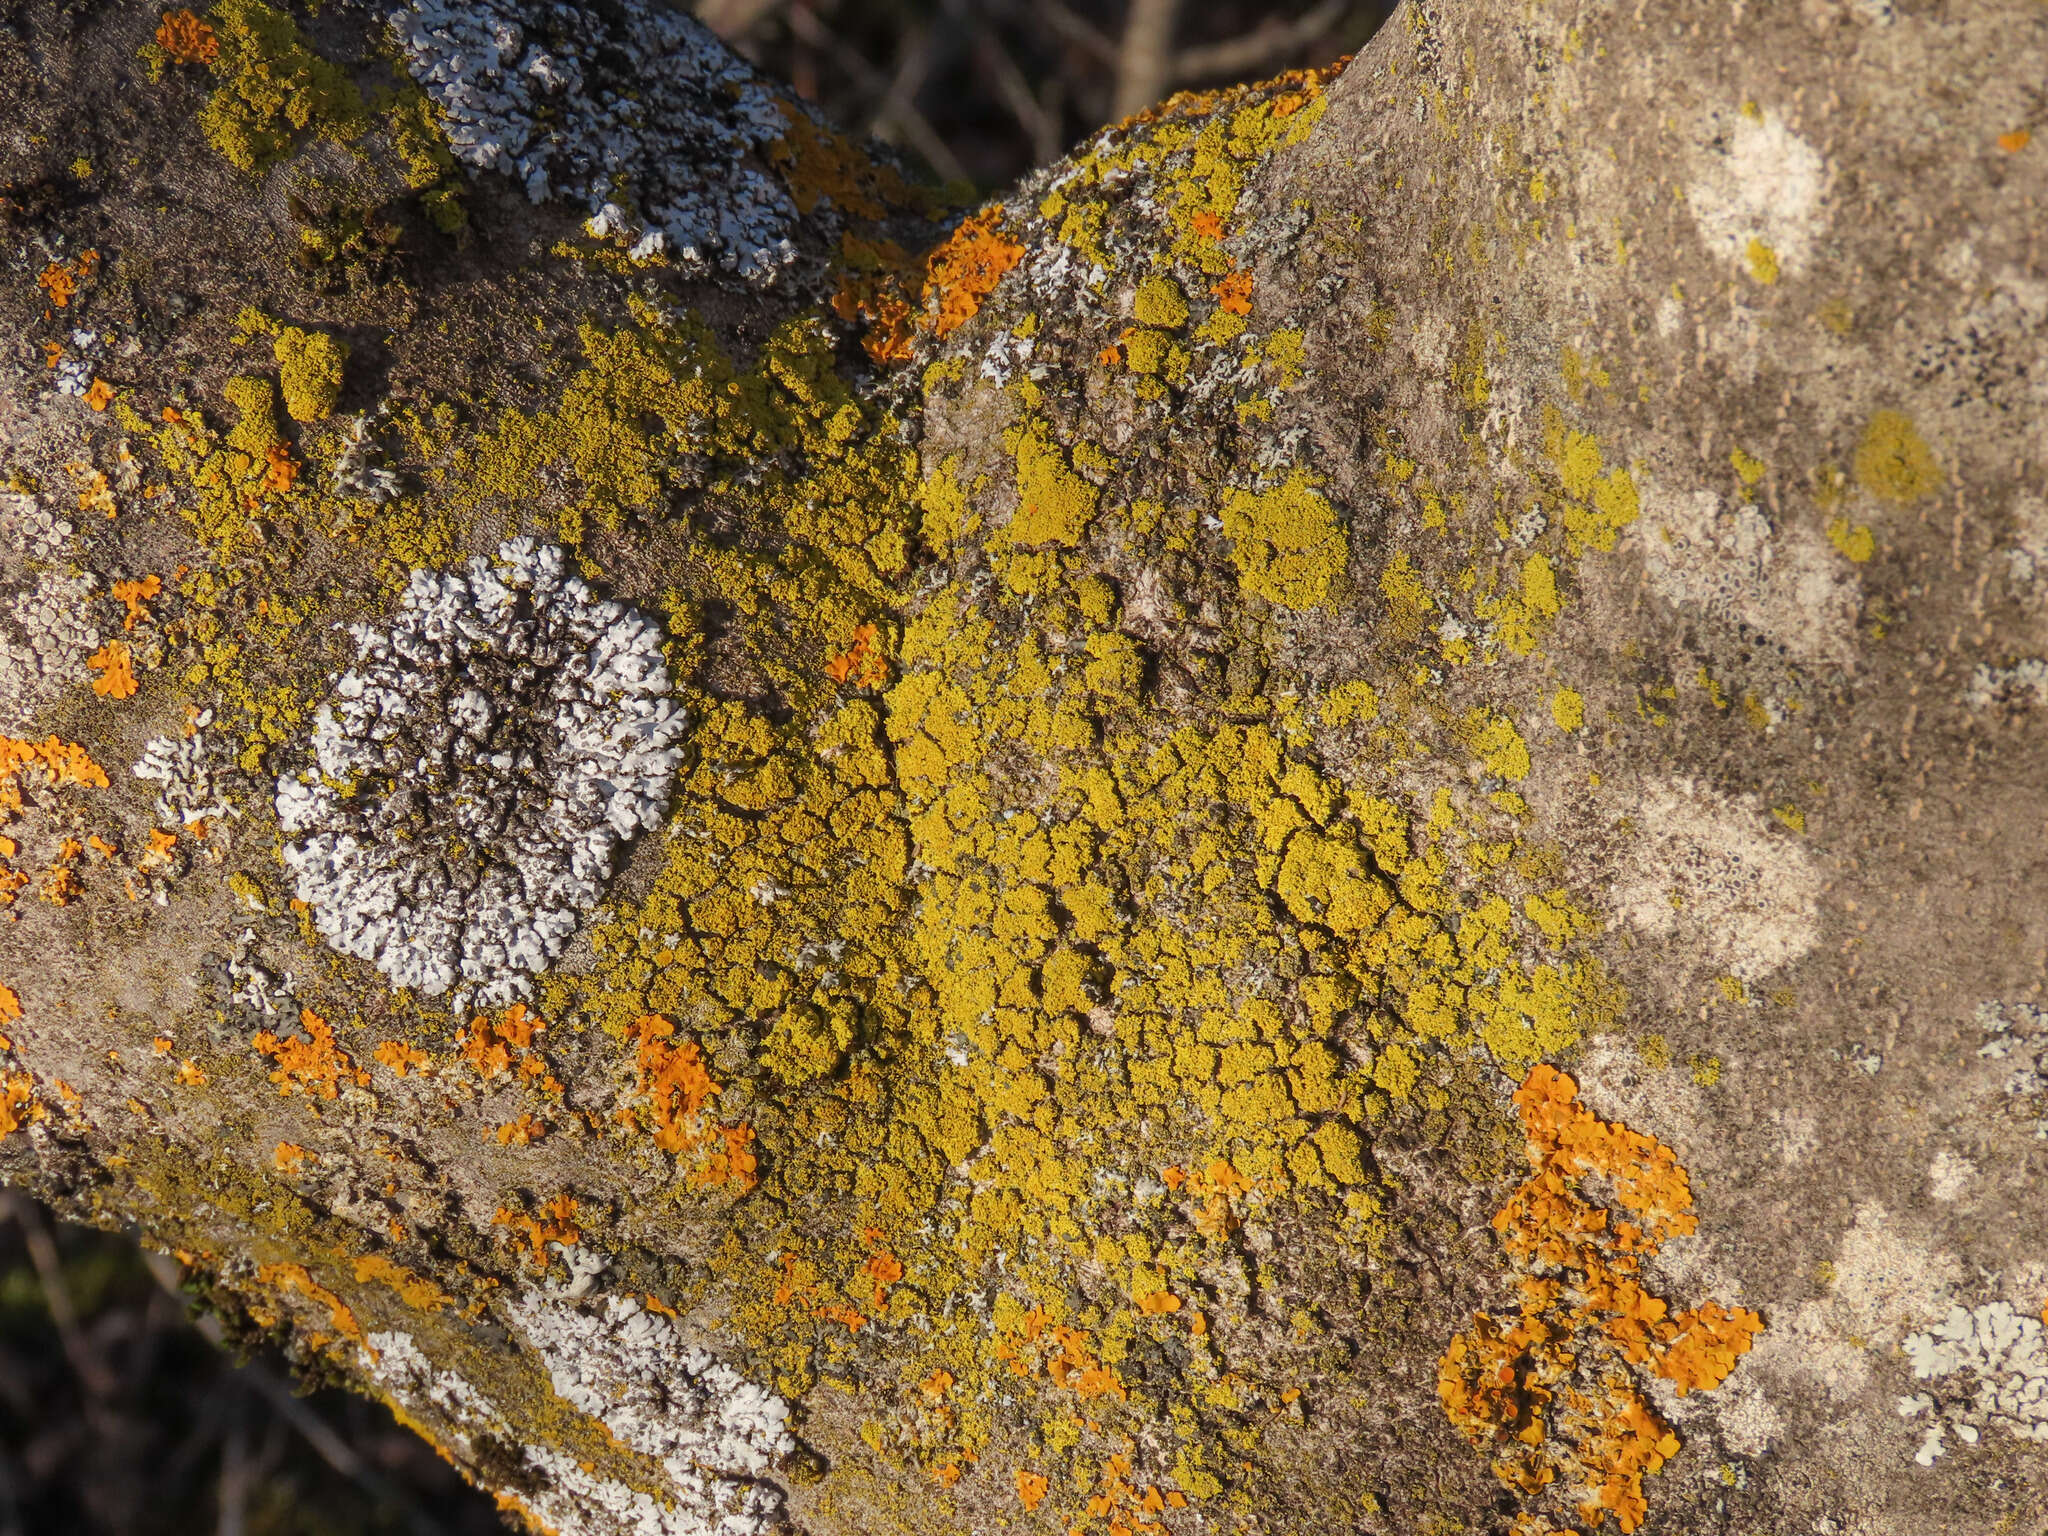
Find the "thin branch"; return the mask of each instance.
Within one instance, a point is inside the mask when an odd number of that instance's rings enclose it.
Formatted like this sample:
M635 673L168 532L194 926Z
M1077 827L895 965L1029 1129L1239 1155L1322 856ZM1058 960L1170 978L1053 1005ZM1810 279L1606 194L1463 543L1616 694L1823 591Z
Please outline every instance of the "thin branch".
M1314 9L1291 23L1269 20L1251 32L1217 44L1183 50L1172 62L1172 77L1177 84L1221 77L1240 79L1255 76L1318 39L1345 18L1353 0L1322 0Z
M1056 157L1059 147L1059 127L1032 92L1029 82L1003 45L994 28L983 26L979 36L980 50L993 77L998 94L1008 109L1032 140L1035 163L1044 163Z
M786 0L700 0L695 9L696 18L729 42L738 40L782 6Z
M1077 45L1095 57L1099 63L1114 69L1119 61L1117 44L1098 28L1074 12L1061 0L1035 0L1032 10L1036 16L1065 41Z
M934 52L930 30L920 27L910 34L899 56L897 67L871 116L868 131L893 142L907 142L946 180L970 180L964 165L916 107L915 98L930 73ZM842 58L852 72L851 59L857 59L850 48L843 51ZM872 76L876 73L863 60L859 68Z
M37 1208L25 1198L11 1194L6 1197L6 1212L19 1226L67 1360L90 1396L98 1398L112 1397L118 1387L118 1380L99 1358L82 1332L63 1274L61 1258L49 1230Z
M1124 31L1117 54L1115 87L1111 117L1121 121L1160 101L1172 78L1173 46L1182 0L1131 0Z

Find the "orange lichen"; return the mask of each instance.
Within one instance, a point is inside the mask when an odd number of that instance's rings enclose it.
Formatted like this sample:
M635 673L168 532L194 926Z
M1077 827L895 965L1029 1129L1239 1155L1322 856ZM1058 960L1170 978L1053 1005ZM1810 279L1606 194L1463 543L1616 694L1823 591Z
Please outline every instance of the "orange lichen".
M404 1042L393 1040L386 1040L378 1044L372 1051L373 1059L402 1078L414 1073L424 1074L433 1061L431 1055Z
M132 631L138 623L147 622L150 616L146 604L160 595L162 590L161 578L153 574L139 580L117 581L111 585L111 595L125 605L124 630Z
M673 1042L674 1023L659 1014L641 1015L627 1032L636 1045L636 1093L647 1101L647 1113L652 1115L655 1143L662 1150L696 1162L691 1182L703 1187L733 1184L743 1193L756 1183L758 1160L751 1148L754 1136L751 1125L718 1125L704 1113L709 1101L720 1093L720 1086L709 1074L695 1041ZM641 1118L630 1108L620 1112L621 1123L638 1124Z
M277 1069L269 1075L272 1082L280 1085L281 1094L299 1093L334 1101L344 1085L369 1086L369 1072L357 1069L349 1056L336 1043L330 1026L310 1009L302 1009L300 1021L307 1037L281 1038L266 1029L253 1038L254 1049L277 1062Z
M41 743L0 736L0 807L19 810L18 788L11 800L6 797L15 777L27 769L39 769L54 787L73 786L107 788L110 783L105 772L79 744L62 741L53 734Z
M114 389L106 380L95 377L83 396L84 403L95 412L104 412L112 402L114 397Z
M182 1085L195 1087L204 1086L208 1081L206 1073L192 1058L182 1060L176 1072L177 1081Z
M963 221L956 231L927 258L924 305L937 337L943 338L973 317L1004 275L1021 261L1025 248L1001 233L1002 209L993 207Z
M473 1018L467 1029L458 1033L455 1043L460 1056L486 1080L510 1070L532 1047L534 1032L546 1029L546 1021L516 1002L506 1008L496 1023L481 1015Z
M888 681L887 663L881 649L879 629L874 624L863 624L854 630L850 649L828 659L824 669L830 680L844 684L850 680L858 687L879 688Z
M1251 313L1254 281L1250 272L1241 270L1230 273L1213 286L1212 290L1224 311L1234 315L1247 316Z
M495 1223L510 1228L529 1248L531 1261L538 1267L544 1268L549 1264L548 1245L574 1246L580 1242L581 1232L576 1223L579 1202L565 1194L544 1203L534 1215L508 1207L500 1207L494 1218Z
M1997 141L2000 149L2009 154L2018 154L2031 143L2032 133L2024 127L2000 135Z
M115 640L106 643L88 659L87 666L100 674L92 683L92 690L95 694L117 700L129 697L137 692L139 687L133 671L133 651L126 642Z
M43 1106L33 1099L33 1078L27 1072L10 1072L0 1079L0 1138L9 1135L25 1123L43 1118L45 1112Z
M1670 1239L1696 1230L1688 1178L1671 1148L1623 1125L1601 1121L1578 1104L1574 1080L1539 1064L1516 1093L1532 1173L1492 1221L1520 1271L1521 1313L1512 1323L1477 1313L1472 1330L1454 1338L1439 1364L1439 1393L1448 1418L1475 1443L1495 1450L1494 1472L1505 1485L1528 1496L1562 1478L1575 1494L1577 1518L1598 1526L1611 1513L1625 1533L1636 1530L1647 1512L1644 1483L1681 1445L1638 1390L1627 1366L1645 1366L1682 1394L1717 1387L1764 1326L1756 1312L1712 1303L1677 1314L1639 1282L1640 1266ZM1592 1204L1584 1189L1589 1178L1620 1210Z
M893 272L872 273L843 273L832 301L833 310L844 322L865 322L862 346L872 361L885 366L906 361L911 356L915 317L911 301L902 278Z
M880 1229L870 1228L863 1231L863 1238L871 1250L869 1256L862 1266L862 1272L872 1282L872 1307L878 1313L884 1308L887 1290L903 1279L904 1269L900 1261L884 1244L885 1235Z
M341 1298L315 1281L304 1265L293 1263L261 1265L256 1272L258 1281L287 1293L299 1293L327 1309L331 1325L338 1334L365 1348L367 1344L362 1330L354 1315ZM325 1341L316 1336L311 1342L317 1347Z
M218 56L220 48L219 38L212 27L190 9L162 12L161 23L155 35L155 42L170 62L181 64L211 64Z
M1043 1501L1049 1489L1049 1480L1045 1475L1018 1468L1015 1474L1015 1484L1018 1497L1026 1511L1035 1511Z
M38 276L38 284L43 288L51 303L58 308L67 308L76 291L76 280L69 268L60 263L50 262Z
M490 1132L501 1145L527 1146L543 1138L547 1131L546 1125L529 1112L521 1115L515 1120L500 1125Z
M453 1299L430 1280L396 1263L383 1254L370 1254L355 1260L354 1276L358 1284L376 1282L392 1290L409 1306L419 1311L436 1312L453 1305Z
M290 1174L298 1172L301 1167L312 1155L305 1147L286 1142L280 1142L274 1150L273 1161L274 1166L278 1171Z
M1072 1391L1084 1401L1110 1396L1127 1401L1127 1391L1116 1371L1098 1360L1088 1330L1052 1323L1049 1313L1035 1306L999 1332L991 1351L994 1358L1007 1364L1014 1374L1028 1379L1042 1372L1058 1385Z
M6 985L0 983L0 1023L9 1023L19 1020L22 1016L22 1011L17 993Z
M282 494L290 491L295 481L299 467L286 443L272 443L266 450L266 463L260 489L266 494Z

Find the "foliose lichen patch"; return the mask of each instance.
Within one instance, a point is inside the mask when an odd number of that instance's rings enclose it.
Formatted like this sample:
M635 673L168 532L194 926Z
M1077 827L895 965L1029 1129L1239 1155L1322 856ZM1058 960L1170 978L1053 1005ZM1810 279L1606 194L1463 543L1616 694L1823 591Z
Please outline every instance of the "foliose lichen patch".
M417 571L388 627L356 626L357 663L338 679L311 735L311 766L279 777L275 801L297 894L313 908L315 927L333 947L375 963L396 985L501 1003L523 994L601 895L618 844L658 823L668 803L685 717L673 702L657 624L625 606L598 598L566 569L561 549L515 538L459 575Z
M755 153L785 137L788 125L773 93L699 22L667 7L631 0L608 11L514 0L458 5L423 0L390 18L413 74L439 110L455 158L473 170L501 172L520 182L534 203L553 197L582 204L608 234L629 233L637 256L664 254L686 269L717 266L758 282L768 280L795 258L796 205L775 181L748 162Z

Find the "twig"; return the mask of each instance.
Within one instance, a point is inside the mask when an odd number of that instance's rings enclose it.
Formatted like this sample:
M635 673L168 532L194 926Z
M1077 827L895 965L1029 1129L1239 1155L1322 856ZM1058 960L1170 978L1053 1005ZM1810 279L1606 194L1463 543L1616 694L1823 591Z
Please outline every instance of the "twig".
M1077 45L1093 55L1100 63L1113 69L1118 63L1118 49L1116 43L1102 31L1070 9L1060 0L1036 0L1032 8L1035 15L1064 40Z
M118 1381L99 1359L84 1336L63 1275L61 1259L53 1239L37 1208L23 1196L6 1195L6 1214L14 1220L21 1231L67 1360L90 1396L101 1398L113 1396L118 1387Z
M217 1509L216 1536L243 1536L249 1479L246 1430L242 1415L237 1413L223 1441L217 1485Z
M785 0L700 0L695 9L696 18L728 42L741 38L760 22L768 18L783 4Z
M1182 83L1221 77L1246 78L1264 71L1285 57L1309 45L1340 22L1351 7L1352 0L1326 0L1292 23L1269 20L1251 32L1217 44L1183 50L1172 62L1172 78Z
M1029 82L1002 43L994 28L980 27L978 40L984 60L992 75L999 95L1008 109L1032 140L1034 161L1042 164L1054 158L1060 150L1058 123L1033 94Z
M969 180L965 167L915 105L915 97L930 73L934 52L931 31L919 27L909 34L898 60L896 70L871 117L870 130L885 138L899 137L910 144L946 180Z
M261 1365L252 1363L238 1368L235 1376L264 1400L337 1474L355 1483L374 1499L398 1510L416 1536L444 1536L443 1528L356 1452L335 1430L292 1393L289 1387ZM165 1255L144 1251L145 1264L162 1289L183 1302L182 1276L177 1264ZM191 1319L194 1326L218 1348L224 1333L216 1317L202 1314Z
M1116 83L1112 106L1112 117L1121 121L1160 101L1172 77L1173 42L1182 0L1131 0L1116 63Z

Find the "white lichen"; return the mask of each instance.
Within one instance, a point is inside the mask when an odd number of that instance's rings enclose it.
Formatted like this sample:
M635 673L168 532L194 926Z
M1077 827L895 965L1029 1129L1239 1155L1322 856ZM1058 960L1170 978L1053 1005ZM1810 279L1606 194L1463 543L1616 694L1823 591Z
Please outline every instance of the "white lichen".
M1963 701L1972 709L1981 710L1994 706L2013 708L2028 704L2037 705L2048 704L2048 662L2038 658L2026 658L2009 667L1976 666L1963 692Z
M558 1396L602 1423L621 1443L660 1462L684 1523L661 1526L662 1532L710 1530L733 1536L772 1529L782 1504L776 1486L759 1479L798 1448L788 1428L788 1403L702 1350L687 1346L674 1322L627 1297L611 1296L589 1311L535 1289L514 1299L508 1314L529 1345L540 1354Z
M373 435L372 417L358 414L342 423L338 447L332 475L332 494L339 499L362 499L379 506L397 498L403 488L398 475L392 470L377 463L378 448Z
M149 740L131 771L135 777L161 785L154 809L159 823L187 826L236 815L215 780L212 747L204 729L213 721L210 709L195 717L191 732L177 736L160 735Z
M1908 1336L1901 1347L1913 1364L1915 1379L1935 1385L1898 1401L1898 1413L1909 1420L1930 1415L1915 1461L1927 1467L1947 1449L1946 1434L1973 1445L1986 1430L2002 1429L2015 1438L2048 1443L2048 1333L2041 1320L2000 1299L1971 1308L1956 1304L1935 1327Z
M652 620L566 576L564 551L523 537L502 545L497 560L474 557L463 574L416 571L388 627L354 626L358 656L316 718L309 766L279 778L274 805L287 840L282 856L319 932L334 948L374 963L398 986L496 1005L524 995L600 897L620 844L661 821L672 790L686 717L672 701L660 630Z
M0 492L0 730L30 727L37 713L68 690L91 680L86 661L102 641L90 608L100 584L93 575L70 570L64 559L75 530L70 522L53 514L33 496Z
M771 90L706 28L678 10L634 0L603 8L549 4L541 0L416 0L390 19L412 73L438 107L455 157L473 170L502 172L520 182L533 202L556 198L580 204L610 232L631 240L641 258L663 252L688 270L717 265L753 280L769 279L796 257L790 236L799 214L787 194L754 164L761 148L785 136L788 125Z
M1817 149L1788 127L1775 113L1746 111L1713 113L1706 121L1695 173L1686 189L1686 201L1707 248L1747 270L1755 268L1755 245L1767 246L1780 272L1789 278L1802 272L1824 229L1822 214L1827 178L1825 162Z
M2007 1113L2031 1125L2034 1138L2048 1141L2048 1011L2029 1004L1986 1003L1978 1007L1975 1019L1986 1038L1977 1053L1981 1059L2001 1063L2005 1070L2003 1092Z

